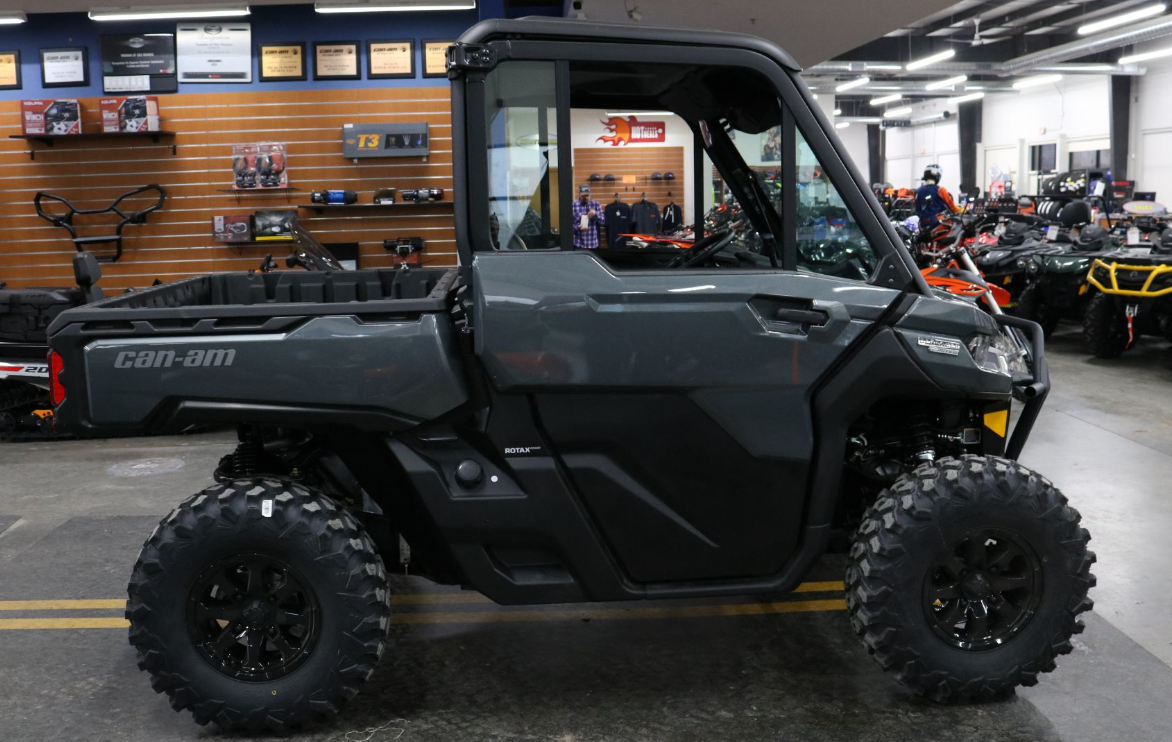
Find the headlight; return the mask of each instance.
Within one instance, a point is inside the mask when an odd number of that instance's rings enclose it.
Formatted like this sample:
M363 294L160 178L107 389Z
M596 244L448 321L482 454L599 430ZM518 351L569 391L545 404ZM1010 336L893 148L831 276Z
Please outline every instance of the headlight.
M993 336L979 335L969 342L968 348L977 366L983 370L1008 376L1026 376L1030 373L1025 360L1025 350L1021 348L1002 330Z
M1019 268L1025 268L1026 266L1026 262L1027 262L1025 258L1019 258L1016 262L1016 266Z
M1031 273L1037 273L1040 269L1040 265L1035 261L1029 261L1027 267L1028 271Z

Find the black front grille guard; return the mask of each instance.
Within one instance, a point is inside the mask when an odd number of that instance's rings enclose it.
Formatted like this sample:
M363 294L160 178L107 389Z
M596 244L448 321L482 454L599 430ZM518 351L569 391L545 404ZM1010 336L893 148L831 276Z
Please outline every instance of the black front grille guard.
M1044 351L1044 332L1038 323L1016 317L1002 314L993 316L998 324L1019 330L1018 336L1024 335L1028 336L1028 352L1030 374L1026 377L1014 380L1013 396L1024 404L1006 447L1005 457L1014 460L1018 459L1034 425L1050 389L1048 366Z
M78 209L62 196L38 191L34 198L34 206L38 215L52 224L67 230L78 252L82 252L93 245L114 243L115 247L114 255L104 255L97 258L100 262L116 262L122 255L122 228L128 224L142 224L146 222L147 215L162 208L166 195L166 190L158 184L151 184L121 194L107 207L99 209ZM97 215L112 212L118 214L121 218L115 229L115 234L79 237L73 222L74 215ZM158 201L138 211L127 213L120 208L120 204L126 199L151 191L158 192ZM58 202L70 210L62 215L49 213L42 208L42 202L46 199Z

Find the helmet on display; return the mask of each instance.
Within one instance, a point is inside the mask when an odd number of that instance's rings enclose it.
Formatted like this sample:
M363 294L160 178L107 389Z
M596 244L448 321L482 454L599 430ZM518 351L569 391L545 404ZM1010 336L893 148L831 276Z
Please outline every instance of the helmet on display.
M603 179L606 182L614 182L616 177L612 174L606 174Z
M603 177L599 174L595 173L589 176L589 181L594 182L600 181Z
M663 179L663 175L661 173L657 172L653 172L650 176L652 180L658 181Z
M674 180L676 175L672 172L667 172L663 174L663 179L666 180Z
M922 179L925 180L931 180L938 183L942 177L942 168L937 164L930 164L925 167Z

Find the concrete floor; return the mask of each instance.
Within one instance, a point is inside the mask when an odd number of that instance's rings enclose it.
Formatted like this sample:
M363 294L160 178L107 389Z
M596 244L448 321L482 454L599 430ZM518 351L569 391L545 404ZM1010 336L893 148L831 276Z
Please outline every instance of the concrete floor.
M1075 741L1172 740L1172 635L1167 631L1172 610L1172 503L1167 496L1172 474L1172 347L1147 341L1118 362L1089 361L1073 332L1058 334L1048 349L1055 386L1022 461L1056 481L1082 513L1099 557L1096 609L1075 649L1039 686L997 703L940 707L908 695L871 662L851 633L836 592L802 593L774 603L751 598L630 605L500 608L474 595L411 580L399 580L391 645L374 677L336 722L292 735L294 739L358 742L496 740L838 740ZM208 485L213 465L233 445L230 434L217 433L188 437L0 446L0 629L47 620L105 628L0 630L0 740L186 740L228 736L173 712L136 669L117 607L138 548L157 522L183 497ZM841 557L827 557L810 580L841 580ZM83 609L72 603L20 605L7 600L99 600Z

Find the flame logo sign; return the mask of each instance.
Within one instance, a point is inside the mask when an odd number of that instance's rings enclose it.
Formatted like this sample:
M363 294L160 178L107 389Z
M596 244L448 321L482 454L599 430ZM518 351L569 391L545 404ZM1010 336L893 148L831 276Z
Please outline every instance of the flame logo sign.
M636 123L635 117L631 116L626 119L619 117L612 117L601 122L609 134L598 137L596 141L608 143L612 146L626 145L630 143L632 138L632 125Z

